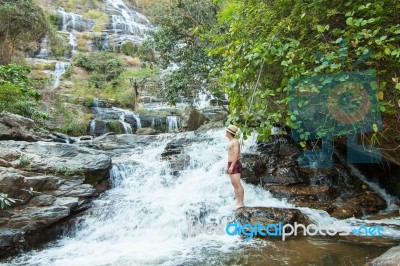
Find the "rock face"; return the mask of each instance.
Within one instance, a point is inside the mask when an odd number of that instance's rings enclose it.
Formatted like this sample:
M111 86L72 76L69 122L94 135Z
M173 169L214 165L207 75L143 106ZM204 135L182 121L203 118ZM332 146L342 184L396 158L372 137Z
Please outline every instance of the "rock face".
M30 248L43 241L56 238L57 233L48 229L62 220L90 207L90 200L106 190L109 186L109 171L111 167L111 158L104 153L91 149L68 144L39 142L34 143L10 141L0 141L0 192L9 195L6 197L19 200L10 208L0 211L0 258L12 255L22 250Z
M364 265L367 266L398 266L400 263L400 246L398 246L390 249L382 255L379 257Z
M370 214L374 214L381 210L386 208L386 202L378 195L372 191L356 176L343 164L336 157L332 168L319 169L301 168L298 164L298 156L300 152L300 148L287 137L286 136L275 137L271 142L258 144L258 154L243 154L242 158L245 169L243 173L243 180L249 183L262 186L276 197L285 199L299 207L307 207L324 210L334 217L343 219L353 217L359 217Z

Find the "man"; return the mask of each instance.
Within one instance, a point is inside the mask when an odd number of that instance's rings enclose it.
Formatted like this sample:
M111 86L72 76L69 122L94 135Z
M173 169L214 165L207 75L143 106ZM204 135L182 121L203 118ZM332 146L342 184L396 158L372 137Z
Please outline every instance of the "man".
M229 125L226 129L226 136L229 140L228 151L228 165L226 171L229 174L231 182L234 188L235 195L236 201L236 210L244 206L244 191L240 181L242 170L242 165L240 161L240 145L239 141L235 138L236 132L237 134L238 128L233 125Z

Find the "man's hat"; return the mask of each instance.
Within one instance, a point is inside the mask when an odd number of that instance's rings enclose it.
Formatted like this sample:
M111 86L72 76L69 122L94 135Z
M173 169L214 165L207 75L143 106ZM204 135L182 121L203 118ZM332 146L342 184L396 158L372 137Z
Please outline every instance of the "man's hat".
M233 134L233 135L237 135L236 134L238 130L238 129L237 127L233 125L229 125L226 129L226 131L227 131Z

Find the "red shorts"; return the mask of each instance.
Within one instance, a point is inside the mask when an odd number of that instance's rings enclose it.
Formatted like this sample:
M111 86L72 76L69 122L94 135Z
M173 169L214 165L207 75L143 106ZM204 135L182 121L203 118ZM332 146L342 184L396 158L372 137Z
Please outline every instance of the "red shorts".
M241 163L238 159L233 167L233 170L231 174L243 173L242 172L243 168ZM233 162L228 162L228 169L229 169L232 163Z

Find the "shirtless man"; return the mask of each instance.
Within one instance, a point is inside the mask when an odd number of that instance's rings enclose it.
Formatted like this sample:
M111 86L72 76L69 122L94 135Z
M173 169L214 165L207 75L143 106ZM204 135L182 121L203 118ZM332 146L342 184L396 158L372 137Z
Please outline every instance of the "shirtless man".
M239 141L235 138L238 128L233 125L229 125L226 129L226 136L229 140L228 151L228 165L226 171L229 174L231 182L234 188L235 195L236 201L236 209L244 207L244 191L242 186L240 182L240 179L242 171L242 165L240 161L240 145Z

